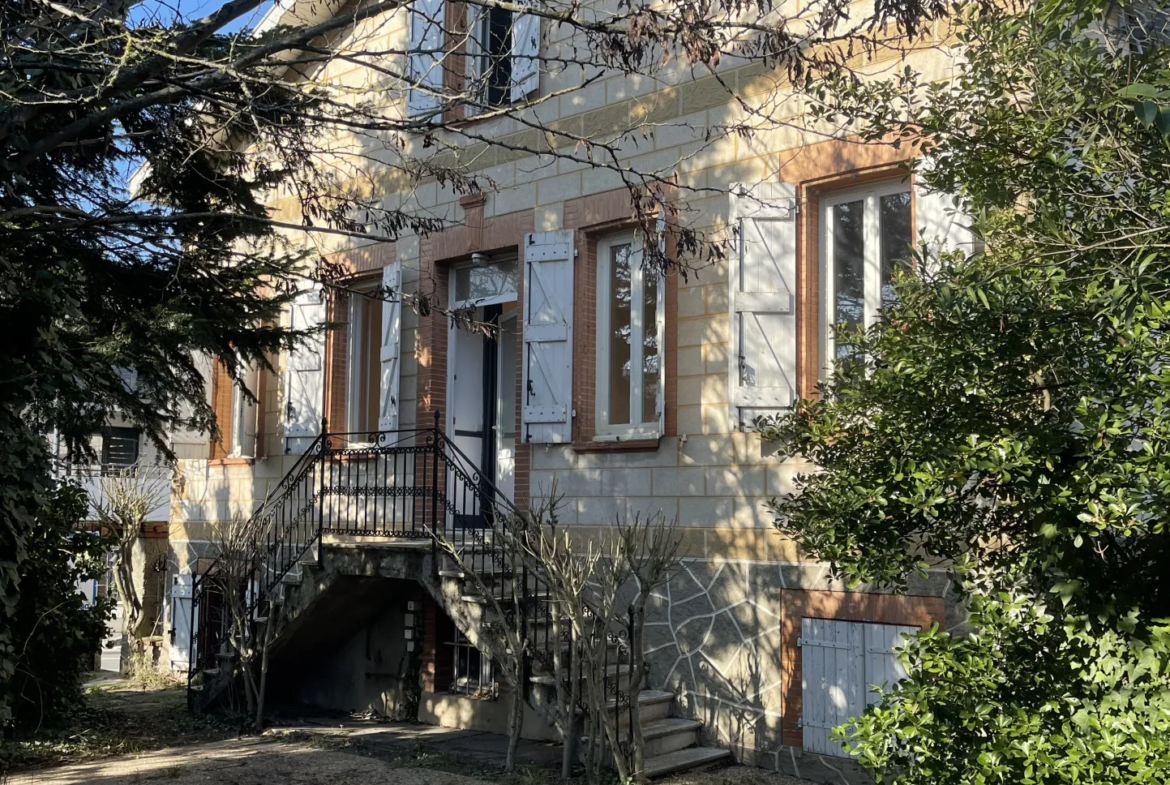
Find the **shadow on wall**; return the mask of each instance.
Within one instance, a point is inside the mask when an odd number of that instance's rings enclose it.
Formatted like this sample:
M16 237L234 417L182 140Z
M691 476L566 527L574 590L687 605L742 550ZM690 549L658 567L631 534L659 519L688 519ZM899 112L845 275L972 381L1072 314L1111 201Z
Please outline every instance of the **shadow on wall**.
M770 748L779 743L780 717L782 631L779 606L780 566L743 562L688 560L670 583L654 599L646 634L652 685L676 692L681 711L705 722L706 731L721 743L740 748Z

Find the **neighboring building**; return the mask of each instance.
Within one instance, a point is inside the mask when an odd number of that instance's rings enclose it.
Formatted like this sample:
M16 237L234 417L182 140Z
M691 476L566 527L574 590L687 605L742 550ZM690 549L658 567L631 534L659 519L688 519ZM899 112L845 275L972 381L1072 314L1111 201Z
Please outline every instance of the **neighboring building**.
M132 558L135 590L142 603L141 621L136 634L142 645L150 650L152 658L157 661L168 646L165 623L166 616L169 549L167 539L171 506L165 501L148 512L134 547ZM169 477L171 470L158 451L141 430L119 417L114 417L90 442L97 462L70 460L62 445L54 443L58 475L80 485L93 500L103 494L103 477L138 466L143 471L158 472L160 477ZM129 651L122 646L123 606L118 600L110 623L110 636L103 642L97 666L101 670L120 671L125 665L124 658ZM79 586L79 591L92 601L99 596L117 596L112 578L108 573L105 577ZM100 524L92 505L85 524L96 528Z
M550 156L513 156L485 145L445 154L486 161L483 171L501 190L460 198L430 181L410 189L411 204L452 221L446 231L360 247L335 246L330 259L348 269L354 293L379 285L432 293L443 307L424 317L398 303L305 290L288 312L290 324L345 323L247 380L260 402L252 406L217 368L209 391L225 437L218 444L190 442L170 523L175 668L190 662L190 633L212 618L191 619L191 582L212 565L229 521L249 519L270 493L265 530L285 532L266 552L291 620L280 629L270 684L276 698L393 716L402 710L403 685L422 674L421 720L497 731L507 710L490 660L473 645L483 634L444 576L416 575L413 559L430 554L390 535L418 536L431 521L482 546L487 536L481 508L455 496L482 493L481 476L523 510L556 488L564 496L560 519L585 537L622 515L661 511L684 527L685 566L651 609L649 688L670 693L665 700L678 729L743 761L809 776L851 770L827 730L864 709L869 685L897 679L897 633L937 622L947 629L962 623L942 572L913 582L907 596L846 590L774 529L764 503L812 467L776 452L750 431L753 416L783 409L812 391L844 349L833 345L829 325L871 322L884 301L889 274L921 235L954 247L972 242L941 196L923 193L898 166L906 151L834 141L787 126L746 139L703 140L703 128L725 122L739 111L715 77L694 78L680 67L675 85L622 75L542 104L542 118L592 138L649 122L649 141L630 153L634 166L664 166L677 175L686 220L735 239L731 261L664 277L644 270L628 192L615 174ZM442 49L442 30L402 11L362 22L340 45L395 48ZM517 36L510 83L485 98L491 104L564 89L568 78L528 70L537 36ZM784 88L785 80L754 65L721 71L720 78L749 102ZM484 137L527 147L534 132L510 118L470 120ZM465 310L501 328L495 337L450 327L445 310ZM389 90L387 112L429 109L427 94ZM452 36L467 17L444 10L443 0L417 0L414 12L445 19ZM944 77L949 62L943 48L912 54L911 65ZM361 81L362 71L338 60L316 78ZM406 203L393 171L366 180L385 183L388 202ZM447 79L420 54L412 59L412 72ZM426 443L437 416L438 427L459 451ZM546 733L534 712L525 732ZM323 420L332 436L318 440Z

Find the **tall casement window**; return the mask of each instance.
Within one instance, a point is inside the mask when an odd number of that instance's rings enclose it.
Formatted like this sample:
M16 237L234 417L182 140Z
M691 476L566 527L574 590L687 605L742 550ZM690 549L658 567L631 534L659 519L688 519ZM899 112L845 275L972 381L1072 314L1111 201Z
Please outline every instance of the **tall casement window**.
M346 373L346 430L352 433L372 433L379 430L380 373L382 316L382 300L356 292L349 297L348 314Z
M660 274L644 265L641 241L630 232L601 239L597 246L597 436L602 439L643 438L659 436L662 410L662 350L660 337L663 332L664 305L663 300L664 282Z
M541 23L539 16L514 12L506 9L467 5L466 29L456 16L447 17L447 0L411 0L409 16L407 115L438 121L445 110L455 104L462 104L473 114L483 107L491 107L524 100L539 88ZM461 75L471 87L467 92L451 93L445 75L454 59L447 56L461 49L467 54L467 70Z
M822 274L825 295L824 322L825 357L829 365L852 356L854 350L836 331L872 326L881 308L895 300L891 284L895 271L909 268L912 261L913 228L911 191L908 185L898 182L833 193L821 197L821 220Z

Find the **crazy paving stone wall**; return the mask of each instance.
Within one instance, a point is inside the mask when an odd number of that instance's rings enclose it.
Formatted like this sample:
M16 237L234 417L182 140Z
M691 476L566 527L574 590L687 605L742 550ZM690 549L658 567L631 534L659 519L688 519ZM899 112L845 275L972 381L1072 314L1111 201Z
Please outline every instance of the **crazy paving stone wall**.
M847 759L804 754L801 749L781 743L781 720L785 709L782 698L786 666L783 655L782 594L786 589L844 592L846 587L830 578L826 564L687 559L670 582L654 594L647 614L646 643L650 687L676 693L676 713L704 721L705 743L730 746L740 762L825 781L850 783L867 781L868 777ZM945 573L935 572L910 584L908 594L945 600L945 627L958 630L966 620Z

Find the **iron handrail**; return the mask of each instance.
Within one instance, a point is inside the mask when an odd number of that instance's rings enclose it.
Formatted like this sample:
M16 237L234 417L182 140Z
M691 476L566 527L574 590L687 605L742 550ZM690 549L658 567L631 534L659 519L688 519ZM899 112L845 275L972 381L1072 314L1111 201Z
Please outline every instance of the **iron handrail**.
M285 577L321 537L326 529L326 496L369 495L370 488L357 489L372 476L358 471L358 483L341 483L332 475L354 463L353 459L395 456L393 475L373 474L373 483L401 483L404 475L412 486L412 505L430 503L429 518L421 527L432 540L433 569L438 570L437 546L442 538L455 548L457 535L463 536L464 558L470 557L469 568L498 579L491 590L494 598L507 603L513 599L506 583L519 580L519 606L513 610L529 643L522 665L527 678L533 657L551 666L553 648L563 644L552 636L554 604L545 572L525 554L520 555L518 574L511 570L501 537L526 536L526 532L508 531L512 521L524 526L522 512L453 440L443 433L437 412L433 427L370 432L321 432L258 506L248 521L246 564L251 578L244 601L250 628L243 633L256 639L257 609L270 602ZM208 617L209 581L223 560L220 555L206 572L196 576L192 588L191 639L192 651L188 672L189 686L210 653L202 646L218 642L212 630L194 630L202 614ZM615 714L633 710L636 703L622 688L620 667L605 688L613 691ZM431 455L430 464L415 462L398 474L398 455ZM620 658L628 653L632 672L632 657L628 645L614 652ZM473 510L474 527L459 519L468 517L468 509ZM334 482L326 485L326 472ZM382 493L393 488L374 488Z

